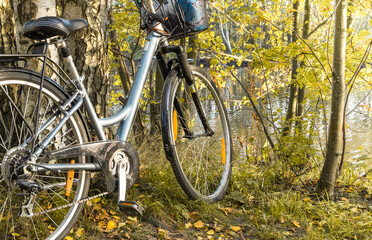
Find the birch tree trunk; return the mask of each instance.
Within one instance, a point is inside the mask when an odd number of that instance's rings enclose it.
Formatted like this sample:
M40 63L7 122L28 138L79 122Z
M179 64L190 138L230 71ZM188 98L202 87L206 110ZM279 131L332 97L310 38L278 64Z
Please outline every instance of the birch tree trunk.
M347 0L336 0L335 4L336 8L335 21L334 44L333 61L332 84L332 92L331 109L328 140L327 149L325 160L316 191L319 193L325 193L329 196L333 196L338 166L342 153L342 130L344 114L345 77L346 40L347 32Z
M66 19L83 18L87 20L89 24L89 27L76 33L72 39L67 42L69 46L76 65L80 74L85 76L85 83L90 97L95 107L97 113L101 118L108 115L108 104L109 77L108 48L109 26L109 19L110 0L84 0L80 1L72 0L62 0L58 2L58 8L57 15Z
M15 29L14 12L13 6L12 4L12 0L2 0L4 1L0 1L0 53L13 53L17 52Z
M25 53L28 47L33 41L27 38L22 35L22 27L25 22L29 20L45 16L56 16L68 19L83 18L88 21L89 27L74 33L67 43L70 48L80 74L85 75L85 82L90 96L99 116L106 116L108 111L108 102L109 76L108 72L109 68L108 59L108 40L109 18L110 0L58 0L1 0L0 5L0 53ZM50 52L52 59L58 63L58 57L56 49L50 48Z

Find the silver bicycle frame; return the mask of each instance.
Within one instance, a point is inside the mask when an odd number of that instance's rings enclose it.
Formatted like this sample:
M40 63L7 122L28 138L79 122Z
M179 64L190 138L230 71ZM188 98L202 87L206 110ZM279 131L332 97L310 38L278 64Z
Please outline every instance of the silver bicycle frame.
M106 140L104 128L120 123L116 135L116 140L126 141L133 124L134 118L136 114L142 91L156 52L160 44L165 46L168 44L165 37L152 30L146 38L146 43L143 50L141 60L131 89L125 106L117 113L110 117L100 119L97 115L86 88L83 83L84 77L80 76L74 63L71 55L65 58L77 87L77 91L60 109L64 116L53 130L48 136L39 146L33 154L31 161L35 164L37 158L42 152L46 146L50 143L57 133L71 116L84 104L85 106L92 125L95 130L99 140ZM87 163L83 164L69 164L67 163L62 165L54 164L45 164L42 168L46 168L52 170L57 170L62 168L65 170L75 169L76 170L82 170L99 171L101 166L94 164ZM40 128L37 135L55 121L55 116L52 116L49 120L44 123ZM163 30L162 25L155 22L153 26L156 26L159 30ZM66 47L66 43L63 41L58 43L58 47ZM148 6L152 6L152 0L145 0L148 2ZM29 139L22 145L27 145ZM38 167L34 167L35 172L37 168ZM150 11L154 11L152 7Z
M69 111L65 111L63 119L58 124L55 129L43 142L34 154L35 157L39 156L42 152L44 148L48 145L55 135L72 115L75 112L79 109L83 102L86 108L93 127L95 130L99 140L106 140L104 131L104 127L108 127L120 123L116 135L116 139L126 141L134 120L144 85L157 49L161 40L163 44L166 44L164 37L155 32L151 32L147 37L145 46L144 47L141 60L131 91L130 91L126 105L117 113L110 117L99 119L95 111L94 107L90 99L87 91L83 83L83 77L80 76L76 68L71 56L67 57L66 60L72 73L74 79L78 88L78 97L76 94L69 100L67 105L71 104L73 99L78 99L77 103L71 107ZM54 121L47 121L40 129L44 129ZM65 41L60 44L66 46Z

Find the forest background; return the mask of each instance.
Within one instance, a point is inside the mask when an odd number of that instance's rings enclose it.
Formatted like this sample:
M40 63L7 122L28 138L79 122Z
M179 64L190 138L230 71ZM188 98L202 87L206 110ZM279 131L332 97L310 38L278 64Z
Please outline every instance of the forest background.
M111 206L109 199L98 199L95 205L88 203L83 218L71 233L70 238L85 239L94 234L103 238L119 238L206 239L247 238L270 239L368 239L372 234L372 178L370 172L372 163L371 118L372 114L371 79L372 63L370 53L372 35L371 30L372 2L362 0L318 0L222 1L207 1L211 26L209 30L181 41L190 58L207 70L219 88L225 100L233 130L234 146L234 165L231 184L224 200L212 205L188 200L178 185L162 152L159 124L159 97L163 85L155 64L143 96L142 103L132 135L132 141L136 143L142 164L140 178L129 192L129 197L142 203L147 210L142 219L124 217ZM141 22L134 2L125 0L77 1L70 0L56 1L33 0L21 1L2 0L0 4L1 18L0 53L24 52L29 41L21 35L21 26L26 20L47 15L55 15L69 19L82 17L88 20L90 27L69 40L79 68L85 74L89 92L99 114L105 117L120 107L120 97L128 94L144 42L145 35L140 29ZM53 53L58 62L57 53Z

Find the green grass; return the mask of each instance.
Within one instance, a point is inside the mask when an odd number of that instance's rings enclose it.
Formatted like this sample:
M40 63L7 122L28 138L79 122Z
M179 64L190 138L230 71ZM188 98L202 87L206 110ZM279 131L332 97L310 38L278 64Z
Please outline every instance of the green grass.
M286 166L274 162L263 164L244 159L236 159L228 193L222 201L212 204L189 200L180 187L173 173L169 163L165 158L160 141L153 141L150 146L146 143L138 148L141 161L140 176L136 183L128 192L128 199L140 202L146 209L144 216L136 219L128 218L118 211L115 206L117 199L102 199L94 206L87 206L83 216L70 235L78 239L89 239L91 235L104 239L115 239L119 238L144 239L152 238L165 239L341 239L372 239L372 174L359 178L351 164L345 164L343 172L337 183L335 198L330 200L321 198L306 189L314 190L316 184L316 180L319 175L319 169L314 168L311 172L296 178L289 170L287 177L283 175L283 171L278 175L277 168ZM112 230L107 228L109 221L115 222L115 226ZM76 231L80 228L86 231L77 238ZM300 182L300 178L306 187Z

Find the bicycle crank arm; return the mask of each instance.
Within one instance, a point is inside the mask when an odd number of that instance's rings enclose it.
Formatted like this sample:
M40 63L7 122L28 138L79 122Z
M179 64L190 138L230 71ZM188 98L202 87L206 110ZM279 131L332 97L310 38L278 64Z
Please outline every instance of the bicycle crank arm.
M127 174L129 173L130 167L128 159L124 159L119 161L117 168L117 173L119 181L118 180L119 190L119 196L118 203L117 205L120 210L124 211L127 215L134 216L143 215L144 209L139 203L132 201L127 201L126 198Z
M131 164L130 168L138 173L138 161L139 163L138 155L133 146L128 142L117 140L105 140L107 141L102 141L73 145L47 153L43 158L39 159L42 164L36 164L33 166L33 170L40 171L44 171L51 170L55 171L64 170L77 170L98 171L102 171L104 175L108 192L112 192L115 190L117 183L116 171L119 162L117 159L125 153L131 160ZM61 163L45 164L50 161L57 159L62 159L81 158L84 157L93 157L95 161L91 164L88 160L87 163L77 163L73 164L69 163ZM135 179L131 179L131 183L135 181ZM132 177L128 174L128 178Z
M49 170L58 172L60 171L75 170L79 170L96 171L100 171L102 170L101 166L97 163L82 163L78 164L62 163L59 163L55 164L35 164L33 169L30 171L36 172L51 171Z

